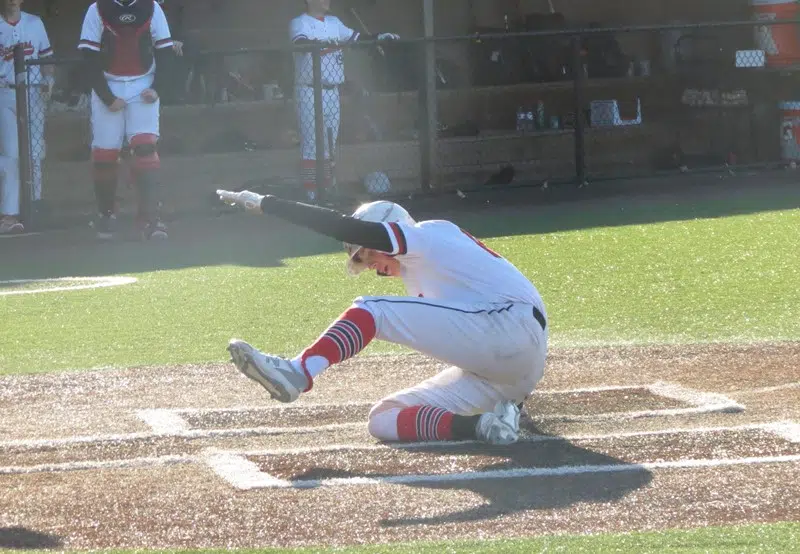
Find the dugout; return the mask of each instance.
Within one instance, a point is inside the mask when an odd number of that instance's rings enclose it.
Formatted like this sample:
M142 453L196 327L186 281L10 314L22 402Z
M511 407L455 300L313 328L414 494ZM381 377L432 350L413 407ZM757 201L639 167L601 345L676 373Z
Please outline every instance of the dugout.
M162 122L165 172L177 180L211 180L236 172L244 179L264 177L265 171L281 177L294 176L293 158L285 153L296 148L294 111L284 102L263 101L263 85L281 81L283 69L273 56L256 53L215 58L217 69L246 76L252 86L254 96L235 103L221 103L219 81L211 85L215 90L187 105L165 105ZM514 82L517 71L513 65L492 81L476 61L475 46L466 40L437 44L436 57L449 76L450 86L440 87L436 102L439 118L456 136L436 150L439 166L463 175L471 173L470 164L477 155L481 168L491 168L502 160L557 159L563 168L543 168L543 175L569 174L573 145L569 136L557 133L535 143L522 143L505 131L513 130L514 107L533 98L542 98L550 106L568 105L573 99L569 83ZM393 176L413 182L419 177L420 153L415 139L419 131L419 104L414 91L383 93L390 68L364 53L347 55L347 76L373 92L368 101L370 120L391 134L390 142L374 144L363 116L365 104L359 97L343 103L342 157L345 179L357 179L371 169L385 169ZM180 11L180 29L176 34L196 51L267 48L286 44L288 20L299 13L300 0L165 0L163 6L174 29ZM611 26L750 19L749 0L691 0L622 2L617 0L552 0L553 7L571 28L595 24ZM434 36L466 36L476 31L520 29L532 14L546 14L551 10L549 0L434 0L432 6ZM393 2L381 0L332 0L333 12L354 28L358 25L348 10L353 6L371 30L393 31L410 38L424 35L424 0ZM590 140L589 154L599 163L651 163L652 149L669 144L673 131L656 126L644 126ZM73 56L83 14L91 0L27 0L24 9L42 15L58 57ZM589 79L590 97L620 99L623 112L628 112L633 97L655 98L648 104L666 106L674 100L674 91L659 80L627 75L606 79ZM89 131L84 113L51 113L48 118L48 165L78 163L84 154L74 140L76 130ZM622 51L657 63L665 39L660 33L632 33L615 36ZM716 33L725 44L750 46L752 30ZM498 137L475 146L470 137L472 127L497 130ZM179 164L171 175L170 156L202 156L189 168L198 175L184 176L187 164ZM49 172L54 176L80 175L87 170L81 164ZM373 160L382 167L360 167L363 159Z

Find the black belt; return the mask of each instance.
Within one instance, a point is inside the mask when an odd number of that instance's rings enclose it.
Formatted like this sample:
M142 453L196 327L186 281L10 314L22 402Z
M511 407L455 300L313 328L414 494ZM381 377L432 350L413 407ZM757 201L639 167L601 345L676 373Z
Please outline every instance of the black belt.
M534 318L538 321L544 331L546 328L546 321L544 316L540 310L536 307L534 305L533 310L533 314Z

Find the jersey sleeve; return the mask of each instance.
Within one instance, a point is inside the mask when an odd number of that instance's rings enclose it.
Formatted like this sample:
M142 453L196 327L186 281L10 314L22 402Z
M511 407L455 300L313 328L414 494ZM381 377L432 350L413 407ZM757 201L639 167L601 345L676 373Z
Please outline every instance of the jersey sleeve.
M344 42L353 41L357 40L359 36L358 32L346 26L342 21L337 18L338 38L337 36L339 42Z
M173 41L168 23L164 12L159 3L154 4L154 10L150 28L153 44L155 49L169 48L173 48Z
M310 36L309 38L306 27L302 18L299 17L292 20L289 26L289 37L291 42L296 42L306 40L310 40Z
M424 235L420 226L394 222L392 223L382 223L389 235L392 245L392 250L387 253L393 256L407 256L412 257L421 255L426 247Z
M39 18L37 21L37 42L36 46L39 58L53 55L53 50L43 21Z
M91 4L87 10L83 23L78 48L91 50L99 52L100 51L103 29L103 24L96 4Z

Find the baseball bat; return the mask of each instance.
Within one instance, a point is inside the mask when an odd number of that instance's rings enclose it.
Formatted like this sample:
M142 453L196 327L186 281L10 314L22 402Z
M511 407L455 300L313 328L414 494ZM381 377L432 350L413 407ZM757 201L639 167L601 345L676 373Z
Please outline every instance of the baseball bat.
M353 6L349 9L351 13L355 18L364 33L371 34L368 28L364 22L359 15L357 11ZM435 69L438 77L442 84L448 84L440 68L436 64ZM379 44L377 47L378 51L382 57L386 58L385 52Z

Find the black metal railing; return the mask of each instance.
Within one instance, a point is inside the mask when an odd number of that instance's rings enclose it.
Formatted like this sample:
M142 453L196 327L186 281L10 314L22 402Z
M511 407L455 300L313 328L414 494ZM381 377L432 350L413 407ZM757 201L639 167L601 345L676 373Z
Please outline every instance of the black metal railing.
M194 138L211 131L221 135L213 151L295 151L298 169L294 175L264 175L264 182L282 178L295 190L311 189L343 195L362 194L384 196L426 189L449 192L483 187L571 183L581 186L593 180L727 167L789 163L800 156L794 136L794 100L800 122L800 91L795 80L800 66L800 38L788 44L774 30L790 28L789 37L800 36L799 21L743 21L716 23L512 32L490 30L461 37L414 38L382 43L362 43L282 48L199 52L189 59L162 97L162 129L168 130L182 117L191 124L183 131ZM51 163L60 150L49 143L79 144L89 159L88 93L76 59L23 62L17 58L20 159L27 199L33 197L46 144ZM52 97L36 100L41 88L24 86L41 64L60 68ZM270 73L249 78L226 63L246 56L270 60ZM370 84L346 80L341 66L358 52ZM436 51L435 75L426 75L426 52L432 43ZM235 132L221 133L219 126L236 125L230 113L245 111ZM195 146L180 149L181 154L198 155L210 151L197 141ZM170 156L170 142L162 139L163 156Z

